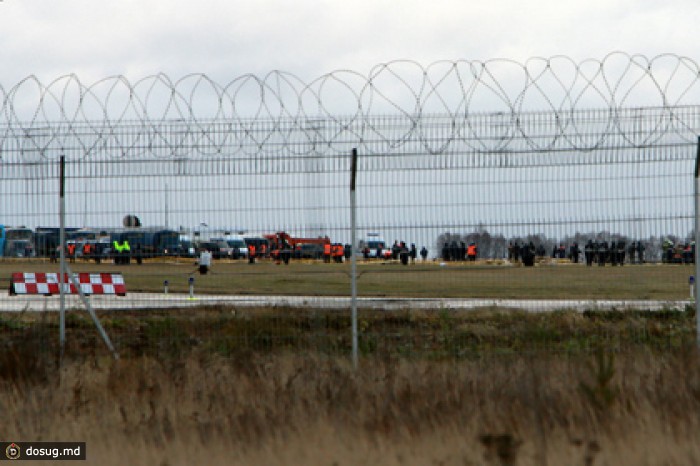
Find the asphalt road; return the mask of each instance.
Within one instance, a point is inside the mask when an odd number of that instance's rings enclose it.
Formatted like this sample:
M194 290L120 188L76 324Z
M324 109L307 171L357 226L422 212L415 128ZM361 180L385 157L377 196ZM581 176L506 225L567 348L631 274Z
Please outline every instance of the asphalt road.
M558 310L595 310L626 309L657 310L666 308L685 309L685 305L694 304L691 300L671 301L626 300L524 300L502 299L446 299L359 297L357 303L359 309L403 310L450 309L463 311L495 307L522 310L533 312L550 312ZM130 293L123 297L102 295L95 295L88 298L94 309L127 310L169 308L183 308L222 304L241 307L253 307L268 306L349 310L352 303L350 297L280 296L211 295L200 295L152 293ZM9 296L7 292L1 292L0 297L0 312L43 311L60 311L60 299L58 295L48 296L27 295ZM78 295L66 296L66 309L79 309L84 307Z

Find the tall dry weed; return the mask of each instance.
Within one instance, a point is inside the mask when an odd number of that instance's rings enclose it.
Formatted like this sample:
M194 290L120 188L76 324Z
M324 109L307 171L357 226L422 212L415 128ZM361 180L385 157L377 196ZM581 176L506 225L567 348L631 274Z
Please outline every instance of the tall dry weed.
M643 351L617 354L612 377L597 380L594 356L570 357L528 355L473 361L419 361L396 358L363 358L357 371L347 359L313 353L247 354L244 359L225 358L209 353L191 352L179 359L143 357L113 361L96 357L66 362L59 377L49 377L41 384L29 379L13 379L13 383L0 383L0 408L8 420L0 426L1 438L27 440L87 440L89 464L285 464L373 464L518 465L689 464L700 459L700 451L694 433L700 425L700 361L696 352L660 353ZM580 387L582 382L616 389L618 395L602 417L599 408Z

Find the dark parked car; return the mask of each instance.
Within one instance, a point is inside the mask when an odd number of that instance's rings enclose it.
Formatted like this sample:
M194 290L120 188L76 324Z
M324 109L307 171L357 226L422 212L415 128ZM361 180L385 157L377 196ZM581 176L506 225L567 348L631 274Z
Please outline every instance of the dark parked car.
M222 240L223 241L211 241L203 242L199 243L198 250L206 249L212 253L212 258L217 259L231 258L232 249L227 242Z

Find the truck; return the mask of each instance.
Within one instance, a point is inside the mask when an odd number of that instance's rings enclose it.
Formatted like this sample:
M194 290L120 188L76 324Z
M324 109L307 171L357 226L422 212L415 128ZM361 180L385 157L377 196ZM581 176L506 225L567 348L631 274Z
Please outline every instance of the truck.
M319 259L322 258L324 246L332 243L328 237L307 238L301 237L294 237L284 231L280 231L273 234L262 235L269 241L271 250L274 256L274 251L291 250L293 257L298 259L303 258Z

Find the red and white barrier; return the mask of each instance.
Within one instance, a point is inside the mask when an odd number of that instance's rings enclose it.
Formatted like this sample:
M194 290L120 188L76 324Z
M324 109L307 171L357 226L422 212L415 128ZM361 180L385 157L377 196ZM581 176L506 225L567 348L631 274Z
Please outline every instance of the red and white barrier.
M31 295L36 294L51 295L60 293L58 273L26 273L18 272L12 274L9 295ZM83 293L87 295L111 295L126 296L126 288L123 276L119 273L77 273L73 275L77 280ZM66 274L63 281L64 293L69 294L78 294L77 290Z

